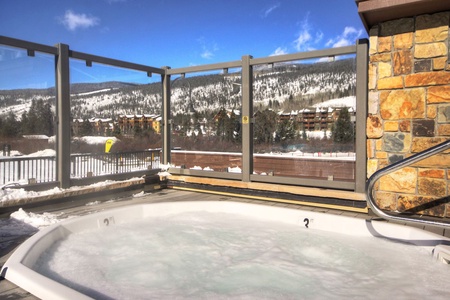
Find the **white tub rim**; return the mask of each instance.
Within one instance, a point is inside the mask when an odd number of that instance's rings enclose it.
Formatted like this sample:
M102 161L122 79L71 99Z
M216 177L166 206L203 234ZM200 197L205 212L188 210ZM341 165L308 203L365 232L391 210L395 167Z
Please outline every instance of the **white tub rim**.
M278 221L297 225L303 230L325 230L331 232L347 234L355 236L364 236L381 237L399 242L411 243L427 249L431 255L436 247L442 252L450 249L450 239L440 235L417 228L381 221L292 208L242 202L226 201L169 201L153 203L132 205L103 211L91 214L68 219L43 229L39 231L19 246L7 260L1 271L1 276L34 295L44 299L94 299L90 297L34 271L32 267L42 252L54 242L72 233L81 231L94 226L99 227L122 223L139 218L174 214L182 212L193 211L223 212L239 214L264 220ZM308 228L304 227L308 222Z

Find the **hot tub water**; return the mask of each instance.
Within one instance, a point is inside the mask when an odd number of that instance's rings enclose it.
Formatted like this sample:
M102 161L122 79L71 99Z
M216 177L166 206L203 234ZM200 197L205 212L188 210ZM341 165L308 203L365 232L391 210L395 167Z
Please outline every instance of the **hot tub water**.
M368 298L377 299L392 297L397 299L426 298L431 296L435 299L448 297L449 266L435 262L423 248L370 237L354 237L306 228L302 224L294 225L268 221L229 213L209 212L188 212L160 217L145 218L141 220L74 233L59 241L42 253L33 267L36 271L98 299L175 299L180 298L203 299L280 299Z

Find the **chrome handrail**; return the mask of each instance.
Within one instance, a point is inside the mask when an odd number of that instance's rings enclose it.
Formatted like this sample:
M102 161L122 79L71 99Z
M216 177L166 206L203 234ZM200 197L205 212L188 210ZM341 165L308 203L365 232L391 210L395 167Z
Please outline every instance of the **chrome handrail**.
M382 210L376 203L373 197L373 188L377 180L381 178L381 177L405 167L409 166L419 161L446 150L450 148L450 140L449 140L406 158L377 171L369 178L366 184L366 192L368 205L377 215L385 219L399 221L407 223L418 223L431 226L446 227L450 227L450 223L426 219L424 219L420 216L410 215L412 216L393 215Z

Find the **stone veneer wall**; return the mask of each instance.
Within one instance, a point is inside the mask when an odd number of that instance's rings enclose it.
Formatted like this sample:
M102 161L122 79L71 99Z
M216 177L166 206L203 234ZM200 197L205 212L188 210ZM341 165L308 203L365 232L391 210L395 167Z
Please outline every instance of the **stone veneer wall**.
M449 54L449 31L450 11L428 15L424 15L385 22L370 29L369 72L369 103L367 125L368 177L378 169L435 145L450 139L450 65L448 60ZM450 173L450 154L443 153L425 160L417 165L405 168L381 179L377 182L375 197L382 208L394 211L407 211L415 213L443 217L450 217L450 205L448 201Z

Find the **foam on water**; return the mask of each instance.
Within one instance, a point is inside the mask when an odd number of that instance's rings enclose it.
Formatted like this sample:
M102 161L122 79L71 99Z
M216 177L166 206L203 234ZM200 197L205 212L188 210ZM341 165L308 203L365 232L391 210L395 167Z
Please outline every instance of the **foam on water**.
M434 300L448 296L447 283L450 271L447 266L433 261L429 253L414 246L389 242L381 239L345 236L279 223L267 222L231 214L198 212L154 218L73 234L55 244L41 256L34 267L36 271L98 299L118 298L123 299L175 299L180 298L203 299L268 299L281 298L285 299L364 298L380 299L390 297L398 299L423 298L433 296Z

